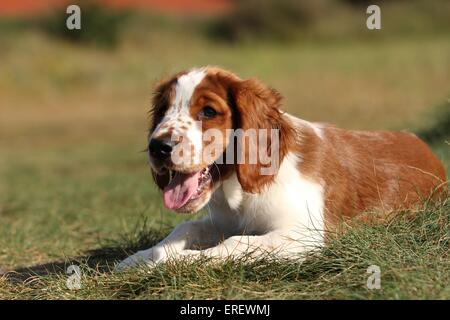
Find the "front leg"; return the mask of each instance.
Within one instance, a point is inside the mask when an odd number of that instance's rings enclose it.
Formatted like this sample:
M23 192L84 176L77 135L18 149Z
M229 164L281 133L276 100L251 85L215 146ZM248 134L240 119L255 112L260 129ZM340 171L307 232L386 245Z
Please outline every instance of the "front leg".
M300 253L307 251L321 244L315 239L299 239L290 235L290 232L273 231L263 235L255 236L234 236L230 237L218 245L202 251L192 250L185 250L179 254L186 257L197 257L201 256L218 260L234 259L243 257L253 259L270 255L276 256L282 258L298 258Z
M116 270L122 270L142 264L152 266L158 263L167 261L170 258L174 258L180 255L180 253L186 250L193 251L192 249L206 248L214 246L223 238L223 234L213 224L209 218L205 218L200 220L186 222L179 225L163 240L150 249L140 251L122 261L116 266Z

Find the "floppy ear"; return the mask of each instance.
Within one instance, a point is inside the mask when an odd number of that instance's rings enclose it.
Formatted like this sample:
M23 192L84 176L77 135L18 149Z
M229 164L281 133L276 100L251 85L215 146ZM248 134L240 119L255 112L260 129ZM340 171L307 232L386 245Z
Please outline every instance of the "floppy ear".
M150 123L148 134L149 139L151 135L164 116L169 106L173 92L173 86L177 80L177 75L168 79L164 80L158 83L155 87L153 92L152 103L151 108L149 113ZM169 173L167 172L160 174L156 172L152 169L152 176L157 186L162 190L168 184L169 180Z
M260 153L264 152L271 158L271 162L276 161L277 168L287 151L286 141L286 137L291 133L292 129L283 117L282 113L279 109L282 97L277 91L263 84L255 79L248 79L250 80L236 81L231 85L230 95L229 99L235 114L234 115L235 129L242 129L244 133L251 129L256 129L256 139L246 139L238 135L237 145L242 147L237 150L237 156L241 157L241 161L236 162L235 166L238 179L242 187L245 192L254 193L261 192L266 185L273 181L276 171L269 174L264 174L263 167L270 167L271 164L262 164L260 160ZM260 129L265 129L267 140L267 150L259 150L260 146L260 142L259 138L261 133ZM274 145L277 141L272 141L271 135L272 133L271 129L277 129L278 138L278 145ZM256 163L251 163L249 152L253 152L257 149L258 155L251 155L256 158ZM271 154L271 148L273 142L276 154Z
M174 85L177 80L177 77L172 77L172 78L161 81L156 85L153 92L151 108L149 112L150 119L149 136L152 133L158 124L162 119L169 106L169 102L170 103Z

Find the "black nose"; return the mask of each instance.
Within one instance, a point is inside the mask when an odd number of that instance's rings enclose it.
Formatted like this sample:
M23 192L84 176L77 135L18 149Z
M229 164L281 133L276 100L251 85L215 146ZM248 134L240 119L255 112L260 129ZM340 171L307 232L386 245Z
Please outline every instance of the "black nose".
M160 160L164 160L169 157L172 151L172 142L170 141L165 140L151 139L150 143L149 144L149 154L153 157Z

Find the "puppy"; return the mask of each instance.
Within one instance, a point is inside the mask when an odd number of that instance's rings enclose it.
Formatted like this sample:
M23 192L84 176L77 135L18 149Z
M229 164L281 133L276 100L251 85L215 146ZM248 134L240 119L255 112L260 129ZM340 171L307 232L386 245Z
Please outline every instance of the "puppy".
M324 244L328 232L335 229L342 220L366 211L378 211L386 214L400 209L417 207L426 199L440 196L445 188L446 175L442 164L425 143L411 133L379 131L375 132L343 130L329 125L309 122L280 111L281 94L254 79L244 80L232 73L215 67L202 67L179 73L158 85L153 98L152 119L149 137L149 156L154 180L163 193L164 204L168 209L181 213L194 213L205 207L209 214L201 220L182 223L166 238L152 248L138 252L117 265L120 270L140 264L154 265L172 259L201 256L222 259L245 256L256 257L269 253L288 258L297 258L299 253Z

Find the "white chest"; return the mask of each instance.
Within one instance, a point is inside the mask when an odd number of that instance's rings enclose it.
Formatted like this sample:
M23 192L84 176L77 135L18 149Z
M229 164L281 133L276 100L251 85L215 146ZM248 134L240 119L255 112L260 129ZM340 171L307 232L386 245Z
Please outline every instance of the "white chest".
M263 233L275 230L292 230L300 235L316 233L322 238L324 227L323 217L324 203L322 185L301 175L297 168L298 159L294 154L288 154L283 161L274 182L263 192L258 194L243 193L235 174L224 182L221 188L215 194L215 204L210 202L213 215L225 223L236 227L243 232L256 233Z

